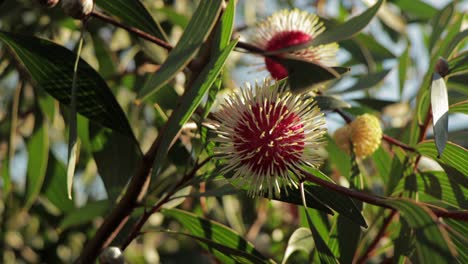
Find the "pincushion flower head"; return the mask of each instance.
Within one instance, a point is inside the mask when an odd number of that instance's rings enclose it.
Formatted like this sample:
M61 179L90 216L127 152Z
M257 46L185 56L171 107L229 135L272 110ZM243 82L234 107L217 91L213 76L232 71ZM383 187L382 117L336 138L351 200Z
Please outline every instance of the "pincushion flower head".
M267 194L271 198L273 194L278 195L284 187L297 187L301 177L298 168L304 165L316 167L320 165L323 159L316 151L325 145L324 136L326 132L323 114L312 99L305 99L284 90L276 84L271 86L267 81L262 84L256 84L253 88L247 87L237 94L230 95L214 115L216 121L214 125L217 136L216 141L220 144L215 149L215 153L218 159L224 162L223 175L232 172L231 180L234 184L246 188L250 196L254 196Z
M335 141L339 148L350 154L350 146L352 145L354 154L359 158L364 158L370 155L376 151L380 145L383 133L378 118L369 114L365 114L358 117L348 125L346 125L335 132L334 137Z
M326 29L316 15L312 14L296 9L293 10L287 10L279 11L260 23L253 29L249 33L249 40L255 45L267 51L273 51L283 49L288 47L306 43L314 39ZM338 47L336 43L316 46L310 46L306 48L288 53L298 58L326 66L334 66ZM266 68L274 79L282 79L288 76L287 69L280 63L269 57L265 57Z

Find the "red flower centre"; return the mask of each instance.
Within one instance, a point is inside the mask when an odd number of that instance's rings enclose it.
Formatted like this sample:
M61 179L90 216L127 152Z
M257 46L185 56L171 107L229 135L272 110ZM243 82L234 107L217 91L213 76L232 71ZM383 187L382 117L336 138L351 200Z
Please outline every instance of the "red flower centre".
M266 47L266 51L273 51L305 43L311 40L312 38L311 36L303 32L299 31L285 31L276 35L267 42ZM288 76L288 73L286 68L278 62L271 58L265 57L265 63L268 71L269 71L273 78L278 79L276 80L282 79Z
M251 110L244 112L235 129L236 135L234 135L234 148L242 157L241 163L248 166L256 175L276 176L281 175L288 169L288 165L295 163L300 160L304 147L304 141L305 135L302 129L303 125L299 123L300 119L296 114L289 111L286 106L280 104L270 103L269 104L259 105L259 104L252 106Z

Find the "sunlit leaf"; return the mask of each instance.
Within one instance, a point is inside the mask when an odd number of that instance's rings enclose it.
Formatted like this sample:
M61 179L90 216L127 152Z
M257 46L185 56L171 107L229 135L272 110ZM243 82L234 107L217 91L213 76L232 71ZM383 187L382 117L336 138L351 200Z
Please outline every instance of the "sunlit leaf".
M448 24L453 16L452 17L455 7L455 3L451 2L447 5L447 6L435 14L435 15L432 20L432 34L430 35L429 46L429 50L432 51L436 42L438 41L442 33L447 27Z
M468 114L468 100L464 100L466 101L459 102L455 104L451 105L450 104L449 111L451 113L459 113Z
M468 74L468 51L466 51L462 53L453 58L448 61L449 66L449 70L447 76L449 79L451 76L463 74ZM464 30L467 32L467 37L468 35L468 30Z
M178 43L158 70L148 81L140 92L139 96L139 100L145 100L152 94L161 88L174 77L176 73L182 70L190 61L195 55L197 50L198 50L210 33L213 28L221 10L222 2L220 1L201 1L190 22L180 39Z
M309 255L314 247L314 242L311 231L309 228L300 227L293 232L288 241L288 244L286 248L282 262L282 264L285 264L289 257L295 252L300 251L304 252Z
M468 168L465 163L468 159L468 151L464 148L451 142L447 142L446 148L444 154L441 158L437 158L438 154L433 140L428 140L430 141L425 141L421 143L416 146L417 151L423 155L430 157L438 161L446 164L456 169L464 175L468 175Z
M250 263L270 263L270 261L257 251L251 243L247 241L241 236L231 229L216 222L207 220L188 212L176 209L165 209L161 212L166 216L174 218L181 223L183 227L189 231L192 237L198 240L202 246L223 263Z

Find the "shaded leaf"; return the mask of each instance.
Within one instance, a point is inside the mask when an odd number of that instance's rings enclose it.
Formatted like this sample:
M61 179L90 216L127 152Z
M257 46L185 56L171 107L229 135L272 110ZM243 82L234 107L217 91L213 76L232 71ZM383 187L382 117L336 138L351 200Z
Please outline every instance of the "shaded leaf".
M449 70L447 76L447 77L451 78L449 77L456 75L464 74L468 73L468 51L466 51L453 58L448 61L449 66ZM464 30L467 32L467 37L468 35L468 30Z
M343 74L349 71L349 68L339 67L329 67L304 60L290 56L291 57L275 57L275 59L285 66L288 72L288 82L292 91L299 93L311 89L315 85L327 81L338 78Z
M341 93L345 92L347 93L361 90L371 88L375 86L381 82L388 74L391 70L384 70L382 71L361 76L355 76L358 78L356 83L350 87L341 91L335 93Z
M443 229L438 226L437 219L428 208L418 205L412 201L400 198L400 199L387 200L386 203L399 211L403 218L407 221L409 225L414 231L416 241L414 254L419 263L451 263L455 260L453 253L452 244L448 235Z
M0 31L0 40L4 41L14 52L31 75L36 84L58 100L63 104L69 105L71 96L70 89L72 87L73 65L75 54L66 48L44 39L28 36L19 35ZM123 111L105 82L100 75L83 60L80 59L78 69L80 76L77 82L77 111L92 121L120 132L132 138L134 137L125 115Z
M432 34L430 35L429 46L429 50L432 52L434 48L435 44L439 39L442 33L447 27L450 21L453 16L455 5L452 1L447 6L443 8L443 9L436 13L432 20Z
M282 262L282 264L285 264L288 259L294 252L298 251L302 251L309 255L312 251L314 247L314 242L311 231L310 229L302 227L300 227L293 232L288 241L288 244L286 248Z
M134 174L138 168L138 165L141 160L143 155L139 147L135 141L115 131L100 127L96 125L90 124L89 129L89 134L91 142L93 155L100 175L102 179L110 201L115 201L129 180Z
M333 96L319 95L318 95L314 97L314 99L317 103L317 105L322 111L327 110L332 110L342 108L350 108L351 106L350 104Z
M421 19L428 19L426 20L433 18L436 13L437 13L437 9L421 0L396 0L391 2L393 3L393 4L398 6L402 11L415 17Z
M437 158L438 154L433 140L428 140L430 141L425 141L420 143L416 146L416 150L422 155L433 158L440 162L444 163L454 168L464 175L468 175L468 166L466 166L466 162L468 159L468 151L464 148L451 142L447 142L446 148L445 149L444 154L441 158Z
M144 6L139 0L114 0L110 1L106 0L96 0L96 4L103 9L113 15L120 18L124 22L129 25L151 34L163 40L168 40L158 22L154 20L152 16Z
M152 94L161 88L174 77L176 73L180 71L189 63L210 33L214 26L221 10L222 1L201 1L190 22L180 39L178 43L158 70L147 82L139 94L139 100L145 100Z
M360 103L360 104L368 106L373 109L378 111L382 111L383 109L384 108L390 105L397 103L398 102L393 101L385 100L370 98L362 98L360 99L355 99L353 100Z
M398 72L399 84L400 98L402 97L404 90L404 86L407 76L406 77L407 73L409 62L410 64L410 60L409 53L410 47L408 44L408 46L399 57Z
M88 202L85 206L76 209L72 211L65 215L65 216L60 223L58 228L61 230L64 230L74 226L88 224L92 221L98 217L103 216L109 212L111 208L111 204L109 200L102 200L100 201Z
M174 218L184 226L190 233L192 237L198 240L202 246L210 252L223 263L269 263L270 261L257 251L251 243L247 241L241 236L231 229L216 222L207 220L188 212L176 209L163 209L161 212L166 216Z
M468 263L468 253L466 249L466 245L468 244L468 240L466 236L467 233L468 235L468 223L463 221L459 221L451 219L445 219L444 221L447 223L450 228L451 229L448 229L450 236L450 237L454 243L455 248L456 247L458 255L457 259L462 263Z
M340 41L351 37L366 27L377 13L380 7L385 1L383 0L379 0L372 6L362 13L350 19L344 23L336 26L325 31L321 34L314 38L310 41L309 45L317 46L323 44Z
M67 189L65 188L67 181L66 176L66 170L65 165L60 162L52 153L49 153L49 157L47 167L46 176L42 187L42 191L47 199L59 209L63 212L68 212L76 209L72 200L68 199Z
M39 116L37 118L34 131L27 143L28 156L27 173L26 177L27 179L25 194L25 208L29 208L35 201L42 187L46 173L49 149L49 138L47 122ZM62 188L66 188L65 184Z

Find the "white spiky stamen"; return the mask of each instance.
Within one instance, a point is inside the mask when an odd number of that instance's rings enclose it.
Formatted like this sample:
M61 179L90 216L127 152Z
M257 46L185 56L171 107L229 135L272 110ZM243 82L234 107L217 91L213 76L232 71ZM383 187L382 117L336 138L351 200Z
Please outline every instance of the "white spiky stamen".
M214 114L218 122L215 129L218 135L216 141L220 143L215 149L215 153L224 163L223 174L233 170L232 180L236 185L247 186L248 194L252 196L267 194L271 198L274 192L277 196L284 187L298 187L300 173L294 168L300 165L308 165L316 167L321 164L322 159L317 153L317 149L325 144L323 137L326 131L324 126L325 122L323 115L312 99L303 100L299 95L294 95L289 92L281 91L277 85L271 86L270 81L260 85L256 83L254 88L248 87L240 92L229 97L222 106L220 111Z

